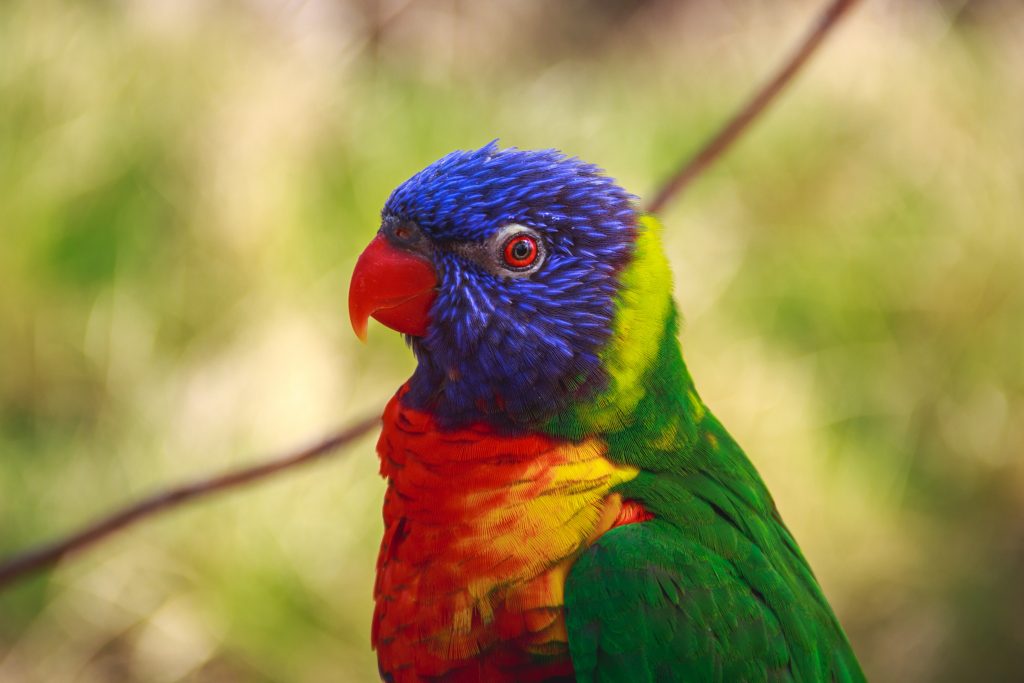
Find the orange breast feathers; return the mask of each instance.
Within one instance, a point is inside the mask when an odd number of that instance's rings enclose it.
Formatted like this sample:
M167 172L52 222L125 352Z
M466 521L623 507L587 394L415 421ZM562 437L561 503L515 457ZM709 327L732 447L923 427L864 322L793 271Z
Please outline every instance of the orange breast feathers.
M373 639L383 674L397 682L439 676L454 680L535 680L572 673L562 610L565 575L578 554L630 510L610 488L636 476L637 469L606 460L604 444L597 439L573 443L540 435L504 436L483 425L452 431L440 431L430 415L401 406L402 389L386 408L378 447L382 474L389 481L384 504L385 533L378 560Z

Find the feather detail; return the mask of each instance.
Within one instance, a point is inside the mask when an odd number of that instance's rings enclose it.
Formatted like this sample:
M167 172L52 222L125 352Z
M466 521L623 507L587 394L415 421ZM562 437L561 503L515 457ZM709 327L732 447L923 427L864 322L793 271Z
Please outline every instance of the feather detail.
M539 680L572 675L563 610L565 578L575 558L622 517L622 499L610 489L637 476L637 469L605 459L606 444L595 438L576 443L540 434L508 436L482 424L450 431L440 431L432 415L403 406L404 387L387 407L378 447L382 474L389 480L384 507L385 534L379 557L373 637L382 672L397 682L432 677L494 681Z
M622 503L612 528L653 520L655 516L647 510L640 501L632 500L625 500Z

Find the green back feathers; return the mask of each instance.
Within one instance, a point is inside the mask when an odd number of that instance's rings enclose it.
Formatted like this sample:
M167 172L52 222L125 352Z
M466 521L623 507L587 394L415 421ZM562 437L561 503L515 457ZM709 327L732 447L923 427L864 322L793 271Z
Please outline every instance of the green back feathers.
M634 260L623 273L613 337L601 356L610 380L600 395L563 413L549 425L549 432L571 438L599 435L608 443L607 458L640 468L639 476L616 487L623 497L638 500L656 517L654 521L610 530L577 561L566 584L566 608L574 664L580 680L864 680L849 645L802 554L780 518L770 494L745 454L701 401L680 352L677 313L671 298L671 277L660 239L660 226L652 216L640 220Z

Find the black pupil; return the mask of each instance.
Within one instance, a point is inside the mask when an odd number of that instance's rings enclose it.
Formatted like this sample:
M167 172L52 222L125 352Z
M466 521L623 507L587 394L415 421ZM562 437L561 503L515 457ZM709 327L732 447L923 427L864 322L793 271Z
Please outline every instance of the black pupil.
M513 258L520 261L525 260L531 255L532 251L530 243L525 239L519 239L513 246L512 252Z

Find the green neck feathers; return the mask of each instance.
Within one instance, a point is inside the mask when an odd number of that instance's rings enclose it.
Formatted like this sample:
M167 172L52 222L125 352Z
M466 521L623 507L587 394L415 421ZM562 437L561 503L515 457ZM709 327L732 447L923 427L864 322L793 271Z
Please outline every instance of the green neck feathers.
M653 216L642 216L639 222L636 246L632 262L622 273L612 337L600 356L608 375L608 385L594 397L571 407L554 418L544 431L576 440L599 434L616 441L623 440L637 447L677 453L690 449L697 439L698 429L706 414L681 355L678 339L678 318L672 296L672 278L661 240L661 225Z

